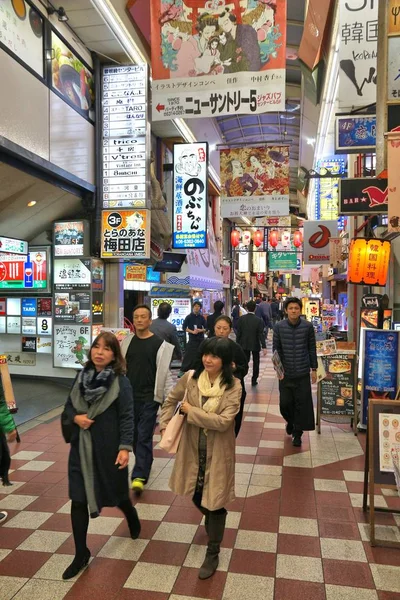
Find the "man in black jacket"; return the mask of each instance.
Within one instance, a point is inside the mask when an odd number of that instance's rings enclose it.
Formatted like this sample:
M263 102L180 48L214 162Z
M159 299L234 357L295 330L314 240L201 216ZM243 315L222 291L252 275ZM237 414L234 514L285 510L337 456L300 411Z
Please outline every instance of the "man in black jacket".
M214 313L213 313L207 317L207 324L206 326L208 334L208 338L216 336L215 335L215 333L214 328L216 320L222 315L222 312L224 308L224 303L220 300L215 301L213 306L214 310Z
M176 326L168 321L168 319L171 313L172 309L171 305L167 302L161 302L158 308L158 318L152 321L149 329L153 333L165 341L171 344L175 347L174 356L177 360L182 360L182 353L177 334Z
M248 311L248 314L241 317L238 322L236 342L243 348L248 362L250 359L250 353L252 353L253 361L252 386L256 386L258 382L260 359L260 349L263 348L264 357L267 352L264 331L264 322L254 314L256 307L255 301L249 301L246 307Z
M284 369L284 378L279 381L280 397L280 412L287 422L286 432L293 437L293 446L301 447L301 437L304 430L315 430L315 425L311 386L311 382L316 384L317 361L315 333L312 324L301 318L302 304L300 298L290 297L285 300L284 309L287 318L275 324L273 339L273 351L277 350Z

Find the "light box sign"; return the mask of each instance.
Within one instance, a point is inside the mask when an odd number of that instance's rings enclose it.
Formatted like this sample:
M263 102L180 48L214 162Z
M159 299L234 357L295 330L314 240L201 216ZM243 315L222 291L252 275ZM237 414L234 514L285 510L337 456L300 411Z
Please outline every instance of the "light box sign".
M103 208L145 208L147 203L149 151L148 132L148 68L146 64L103 67L102 77L102 116L103 128L102 132L103 142L102 179Z
M341 115L336 117L336 125L335 150L336 154L365 153L371 153L375 151L376 143L376 115L355 116L353 115Z
M101 258L128 258L145 259L150 258L150 210L141 209L139 210L124 210L102 211Z
M0 255L0 288L9 291L48 291L49 287L49 267L50 247L38 247L29 249L29 254L25 256L13 254L11 259L4 255Z
M339 191L339 186L340 176L345 172L345 161L341 158L327 158L318 161L317 166L320 173L325 175L328 170L333 175L337 174L339 178L329 177L324 177L316 179L315 194L315 220L338 219Z
M54 327L53 346L54 347L53 360L54 367L79 369L83 367L87 360L91 342L91 329L89 325L61 324Z
M269 252L268 255L269 270L272 271L297 270L297 252Z
M384 214L388 212L388 179L364 178L351 178L341 180L339 186L339 192L340 200L339 211L341 215L351 215Z
M28 253L28 242L12 238L4 237L0 236L0 252L3 253L21 254L26 256Z
M326 264L330 264L329 239L338 237L338 224L337 219L333 221L304 221L304 238L303 243L304 263L317 265Z
M90 259L54 258L54 289L57 291L69 290L74 289L82 290L86 289L89 290L91 286L91 263Z
M186 317L191 311L191 298L176 298L164 297L162 298L152 298L151 301L152 318L155 319L158 317L158 308L161 303L166 303L170 304L172 310L170 315L167 320L178 328L176 329L181 329L184 321Z
M89 243L89 225L87 221L81 220L77 221L70 221L54 222L54 256L86 256L90 254Z
M175 144L173 150L173 248L177 249L196 248L207 248L207 200L208 196L207 183L208 153L208 144L204 142L189 144Z

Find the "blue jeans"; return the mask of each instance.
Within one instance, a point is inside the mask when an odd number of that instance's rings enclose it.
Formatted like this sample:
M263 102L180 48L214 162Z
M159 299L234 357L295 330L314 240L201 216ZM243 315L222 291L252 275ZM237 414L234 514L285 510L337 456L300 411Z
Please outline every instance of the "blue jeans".
M135 464L132 472L131 479L142 478L146 483L149 477L153 461L153 436L156 423L157 414L160 404L155 401L136 402L134 404L134 425L133 448L135 456Z

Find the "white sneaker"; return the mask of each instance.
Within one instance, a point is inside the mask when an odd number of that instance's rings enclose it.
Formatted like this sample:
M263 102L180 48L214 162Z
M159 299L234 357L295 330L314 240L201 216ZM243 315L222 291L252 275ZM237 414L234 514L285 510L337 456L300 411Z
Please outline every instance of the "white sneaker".
M7 519L8 515L9 514L5 511L1 511L0 514L0 524L1 524Z

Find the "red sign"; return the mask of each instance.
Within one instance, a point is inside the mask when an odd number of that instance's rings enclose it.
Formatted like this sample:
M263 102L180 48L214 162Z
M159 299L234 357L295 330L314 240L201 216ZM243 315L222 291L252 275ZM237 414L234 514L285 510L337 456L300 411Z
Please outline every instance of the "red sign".
M258 284L265 284L265 273L256 273L256 279Z
M0 314L1 316L5 316L6 314L6 298L0 298Z

